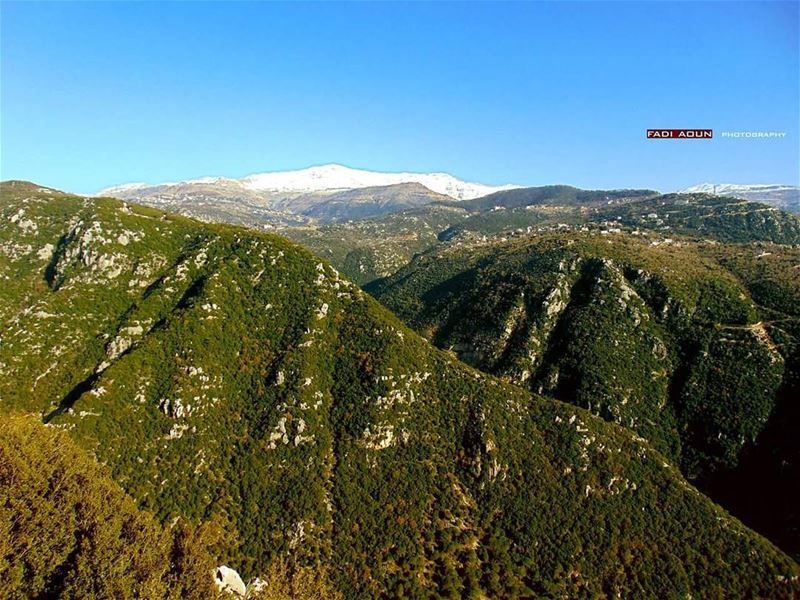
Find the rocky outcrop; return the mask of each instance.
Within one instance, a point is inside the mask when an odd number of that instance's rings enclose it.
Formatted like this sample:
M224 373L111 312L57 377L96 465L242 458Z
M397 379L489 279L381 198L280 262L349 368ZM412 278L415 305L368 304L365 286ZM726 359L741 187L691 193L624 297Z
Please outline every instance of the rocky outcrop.
M221 565L214 570L214 580L218 590L222 592L228 593L238 597L244 598L248 592L245 584L240 575L233 569L225 565Z

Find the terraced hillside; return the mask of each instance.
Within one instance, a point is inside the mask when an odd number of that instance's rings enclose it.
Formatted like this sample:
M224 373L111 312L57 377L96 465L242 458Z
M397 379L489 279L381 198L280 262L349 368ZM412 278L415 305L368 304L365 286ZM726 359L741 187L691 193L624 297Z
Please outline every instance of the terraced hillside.
M800 336L800 249L772 244L734 246L615 233L604 230L536 234L507 242L450 244L420 256L392 276L365 288L428 339L471 365L539 393L552 395L637 431L683 469L686 475L737 511L743 517L795 553L799 551L798 510L790 499L799 491L800 447L788 432L799 392L798 343ZM742 476L743 461L751 474L759 471L764 490L754 502L747 477Z
M108 199L86 199L23 183L5 183L0 190L0 336L0 404L4 414L23 411L65 431L85 450L107 465L113 478L142 506L169 523L174 519L219 524L225 530L218 557L250 579L279 562L329 569L331 586L348 598L403 597L592 597L613 595L661 598L666 590L678 597L790 597L800 591L798 564L695 490L651 443L580 408L537 396L476 371L434 348L328 265L286 240L233 227L208 225Z

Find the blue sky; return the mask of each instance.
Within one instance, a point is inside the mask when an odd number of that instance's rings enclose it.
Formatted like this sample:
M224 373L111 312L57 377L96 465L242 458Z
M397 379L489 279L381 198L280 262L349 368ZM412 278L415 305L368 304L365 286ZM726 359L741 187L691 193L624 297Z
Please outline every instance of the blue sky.
M115 183L182 179L206 175L239 176L333 162L376 170L446 171L465 179L490 183L548 184L565 183L586 187L651 187L665 191L704 181L798 183L800 164L798 3L443 3L381 4L293 3L2 3L0 51L0 179L28 179L70 191L90 192ZM786 131L785 140L668 141L644 139L647 127Z

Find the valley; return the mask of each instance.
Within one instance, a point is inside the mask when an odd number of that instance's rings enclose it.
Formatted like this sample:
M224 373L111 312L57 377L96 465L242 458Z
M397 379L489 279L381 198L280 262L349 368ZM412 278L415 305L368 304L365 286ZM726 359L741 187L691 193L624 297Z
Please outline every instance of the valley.
M797 600L800 593L800 16L797 1L753 2L38 2L0 1L0 600Z
M48 452L59 429L86 459L106 465L108 475L149 522L186 524L185 540L215 529L216 542L185 564L155 554L151 597L163 597L203 571L182 565L231 565L248 581L267 576L277 565L288 564L287 579L311 569L325 576L315 583L328 597L491 597L628 595L659 598L665 588L679 595L791 597L799 590L797 562L698 491L680 471L731 475L732 464L749 461L749 440L777 428L773 413L793 409L780 399L793 366L794 251L768 237L793 235L795 222L779 213L768 221L720 217L709 233L722 238L733 230L757 240L731 250L716 239L698 243L659 228L609 224L603 208L600 222L579 222L582 206L471 212L437 203L375 219L330 225L327 235L345 239L320 258L285 238L229 225L200 222L120 200L76 196L24 182L5 182L0 189L0 300L3 438L2 455L13 461L20 434L34 440L29 452ZM373 256L399 242L368 275L401 270L366 287L409 323L411 329L338 270L361 236L376 240L362 255ZM729 386L748 390L744 407L714 387L715 378L741 362L745 352L751 370ZM574 394L523 356L534 347L519 340L540 340L546 365L575 378ZM109 557L76 551L59 558L57 573L78 572L86 563L105 569ZM706 392L682 396L681 411L671 403L671 372L688 367L687 378ZM568 316L575 332L608 322L614 334L553 338ZM671 336L696 336L707 345L684 361ZM12 582L27 580L37 568L34 557L15 564ZM21 507L32 501L25 488L2 486ZM506 230L504 218L527 218L528 210L538 222ZM43 594L70 580L58 577L36 583ZM619 342L619 356L604 356L604 343ZM11 526L12 540L22 540L23 521ZM412 328L443 347L437 350ZM472 314L475 328L459 320Z

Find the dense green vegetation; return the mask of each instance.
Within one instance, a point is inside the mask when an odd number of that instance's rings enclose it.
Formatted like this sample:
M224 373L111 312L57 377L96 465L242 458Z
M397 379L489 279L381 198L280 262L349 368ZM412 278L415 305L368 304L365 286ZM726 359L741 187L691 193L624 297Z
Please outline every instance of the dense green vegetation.
M0 206L0 365L3 420L13 411L38 415L52 428L64 429L81 448L106 464L113 479L141 506L165 522L210 523L222 529L215 557L249 578L277 571L326 573L319 585L349 598L402 597L664 597L791 597L799 591L797 563L691 487L670 463L670 445L651 443L580 408L535 395L473 369L432 347L328 265L286 240L229 226L208 225L107 199L84 199L25 184L3 184ZM749 304L721 304L732 315L749 319ZM716 308L718 292L701 290L702 305ZM12 549L6 556L13 571L23 557ZM14 449L10 461L27 461Z
M800 556L800 509L795 499L800 497L800 438L796 432L800 414L800 327L800 248L777 247L771 243L741 246L713 246L708 248L709 254L742 282L758 308L759 316L770 339L785 359L784 377L777 394L776 407L755 443L745 448L741 455L737 469L722 471L707 484L713 496L747 519L749 523L792 552L796 559ZM741 489L759 490L757 494L742 494Z
M384 217L318 227L286 228L280 232L329 260L347 276L362 285L392 274L409 262L414 255L436 248L444 242L462 240L470 246L478 242L490 243L537 233L591 230L612 233L621 230L651 235L658 239L683 236L727 242L749 242L760 241L784 244L800 244L800 219L764 204L706 194L678 194L660 195L648 190L581 190L567 186L547 186L500 192L478 199L451 204L434 204Z
M46 428L30 416L6 414L0 422L0 510L3 526L0 530L0 595L4 598L72 598L82 600L106 598L188 599L205 600L227 597L218 592L211 576L217 564L215 552L224 535L212 523L194 527L182 522L173 523L169 528L162 527L150 512L141 510L109 477L108 470L91 459L63 432ZM327 571L298 568L277 560L247 592L250 600L334 600L340 596L330 585Z
M462 221L469 213L456 204L437 204L398 213L377 219L367 219L323 226L282 229L280 233L298 242L319 256L329 261L352 281L362 284L390 274L406 264L415 253L424 251L437 243L439 234L455 223Z
M137 509L135 502L109 479L107 471L89 458L63 433L47 429L29 417L5 414L0 422L0 577L0 595L4 598L150 598L213 598L216 594L209 574L216 565L206 544L214 541L210 530L193 531L185 526L176 526L170 531L165 530L150 513Z
M710 194L670 194L646 199L640 202L610 207L603 211L603 217L609 220L614 219L625 225L693 235L728 242L769 241L784 244L800 244L800 218L765 204L739 199L715 196Z
M621 190L584 190L570 186L562 185L522 188L498 192L482 197L461 203L473 210L486 210L498 207L509 208L514 208L538 205L565 206L584 206L592 204L611 204L641 199L658 195L657 191L649 190L625 189Z
M739 509L741 502L731 504L747 522L760 526L766 513L774 523L761 529L793 552L797 552L797 510L785 504L786 483L796 482L797 445L775 445L774 436L763 437L773 426L787 428L785 412L794 404L799 373L797 355L800 297L796 266L800 252L778 245L726 246L588 231L543 234L507 242L449 245L420 256L394 275L365 288L429 340L476 367L538 392L552 395L635 430L682 467L684 473L710 491L742 467L742 460L764 445L793 477L784 475L769 495L763 494L757 509ZM732 485L713 495L723 501L735 494ZM749 483L737 476L739 497L747 495Z

